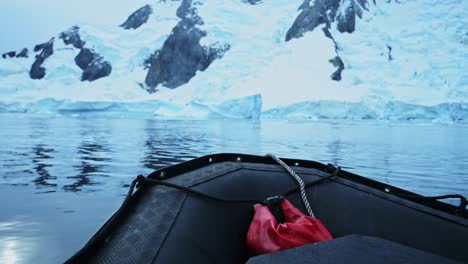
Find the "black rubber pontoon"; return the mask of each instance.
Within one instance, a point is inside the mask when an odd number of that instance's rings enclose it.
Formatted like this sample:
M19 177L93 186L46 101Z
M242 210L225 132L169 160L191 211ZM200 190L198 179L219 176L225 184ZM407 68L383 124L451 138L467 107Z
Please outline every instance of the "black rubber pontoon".
M276 253L278 257L263 255L249 260L245 243L246 234L253 216L252 205L243 203L228 204L205 199L178 189L140 181L139 189L128 197L121 207L81 250L68 260L68 263L233 263L278 263L278 259L290 257L293 264L299 249L309 253L300 255L311 257L301 259L301 263L341 263L345 260L359 259L372 264L377 258L382 263L398 263L402 261L409 263L447 263L468 262L468 213L465 200L461 197L462 204L458 207L423 197L413 193L341 170L338 175L316 184L307 187L307 195L316 215L329 229L335 240ZM148 178L184 186L206 194L228 200L262 200L295 189L287 198L296 206L304 211L298 192L296 182L273 160L266 157L235 154L219 154L203 157L153 172ZM282 159L299 174L306 184L329 176L333 172L326 165L311 161ZM335 253L310 255L321 248ZM360 242L361 247L352 247ZM362 241L353 243L356 239Z

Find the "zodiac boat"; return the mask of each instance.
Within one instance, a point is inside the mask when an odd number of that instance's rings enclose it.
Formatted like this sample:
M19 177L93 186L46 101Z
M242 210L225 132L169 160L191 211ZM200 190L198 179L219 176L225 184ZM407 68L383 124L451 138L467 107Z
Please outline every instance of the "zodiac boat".
M322 263L468 263L468 214L466 198L460 195L450 195L435 197L426 197L328 165L313 161L292 159L281 159L305 182L305 192L317 218L327 227L334 239L327 241L256 256L250 256L246 244L246 235L254 215L253 202L282 194L295 206L305 213L298 185L285 168L270 157L236 154L216 154L199 158L155 171L146 177L140 175L133 182L128 195L121 207L67 263L222 263L227 264ZM457 198L461 201L459 206L441 202L445 198Z

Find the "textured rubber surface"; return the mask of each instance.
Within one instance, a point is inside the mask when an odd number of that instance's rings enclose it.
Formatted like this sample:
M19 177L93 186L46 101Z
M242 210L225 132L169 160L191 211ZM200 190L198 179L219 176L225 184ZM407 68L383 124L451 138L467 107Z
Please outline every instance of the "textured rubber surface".
M98 250L94 260L99 263L150 263L154 256L154 252L162 243L174 220L185 198L186 194L170 189L163 187L158 188L153 188L147 192L129 216L115 232L107 239L104 247Z
M89 262L104 263L113 263L117 264L124 263L151 263L159 250L173 223L185 199L186 194L177 190L162 186L151 186L144 190L128 217L122 222L120 228L116 229L111 236L107 238L104 247L97 249L94 258ZM183 186L190 187L221 175L240 169L239 163L219 163L167 180Z
M312 244L274 253L257 256L249 260L246 264L282 264L286 263L309 264L317 264L364 263L372 264L376 263L389 264L398 264L402 263L409 264L428 264L432 263L443 264L461 264L461 262L454 261L440 256L435 255L383 239L366 236L352 235L316 244Z

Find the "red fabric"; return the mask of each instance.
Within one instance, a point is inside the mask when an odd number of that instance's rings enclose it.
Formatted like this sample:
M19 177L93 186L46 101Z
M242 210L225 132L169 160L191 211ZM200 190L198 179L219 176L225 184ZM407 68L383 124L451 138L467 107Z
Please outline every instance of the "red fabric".
M333 239L330 233L320 220L306 215L292 205L286 198L281 205L285 218L285 222L279 224L267 206L258 204L254 205L255 214L247 234L246 243L251 256L274 252L304 245Z

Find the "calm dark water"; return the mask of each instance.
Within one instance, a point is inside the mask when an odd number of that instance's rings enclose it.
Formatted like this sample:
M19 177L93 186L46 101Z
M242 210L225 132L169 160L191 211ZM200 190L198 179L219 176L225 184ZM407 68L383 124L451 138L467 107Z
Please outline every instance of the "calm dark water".
M458 193L468 196L468 126L459 124L446 125L436 124L367 122L297 122L275 121L250 122L238 121L164 121L141 119L60 117L15 115L0 115L0 263L49 263L62 262L84 244L88 239L120 205L131 181L137 174L147 174L156 169L200 156L220 152L237 152L263 155L272 152L280 156L335 163L353 172L426 195Z

